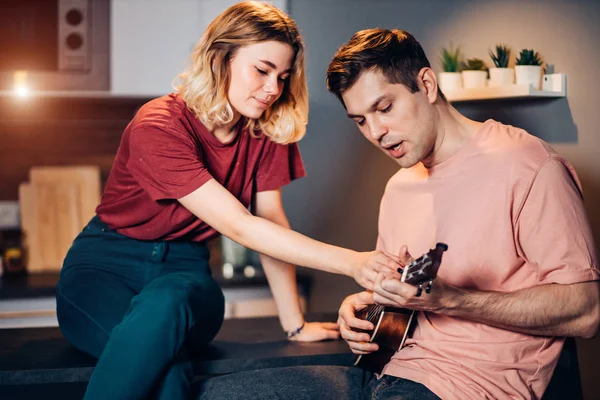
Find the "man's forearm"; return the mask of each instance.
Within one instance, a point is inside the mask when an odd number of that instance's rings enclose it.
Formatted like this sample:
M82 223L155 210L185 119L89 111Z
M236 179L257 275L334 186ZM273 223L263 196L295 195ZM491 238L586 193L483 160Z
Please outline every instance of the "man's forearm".
M465 318L506 329L533 335L550 336L572 336L588 338L593 336L597 333L600 310L598 302L598 282L587 282L583 283L566 285L556 284L543 285L508 293L499 292L474 291L455 288L455 293L447 298L447 303L441 313L452 316Z

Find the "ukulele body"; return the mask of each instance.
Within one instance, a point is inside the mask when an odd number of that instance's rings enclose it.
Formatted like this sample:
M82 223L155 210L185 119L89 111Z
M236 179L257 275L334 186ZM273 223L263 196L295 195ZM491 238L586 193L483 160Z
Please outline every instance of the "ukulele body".
M379 374L390 359L404 344L406 339L409 335L415 312L411 310L401 308L385 307L381 305L373 304L355 312L358 318L372 322L375 326L373 331L361 331L371 334L370 341L379 344L379 350L370 354L358 356L354 365ZM402 273L401 281L415 286L419 285L419 290L415 296L421 296L422 285L428 281L430 286L432 280L436 278L443 254L449 247L444 243L437 243L436 247L415 260L403 269L398 271ZM430 287L425 289L425 293L429 293Z
M399 349L404 345L405 341L409 334L412 320L414 316L414 311L400 308L384 307L374 322L375 327L373 331L362 331L371 334L370 342L378 343L379 351L364 355L359 355L355 361L354 365L375 373L381 373L384 367L395 353ZM362 310L356 312L356 316L361 319L366 319L367 313L372 312L373 306L369 306Z

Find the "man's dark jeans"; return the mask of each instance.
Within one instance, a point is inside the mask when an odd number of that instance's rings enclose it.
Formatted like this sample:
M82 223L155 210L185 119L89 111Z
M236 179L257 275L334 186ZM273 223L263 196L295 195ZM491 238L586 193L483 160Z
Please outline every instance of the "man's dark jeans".
M437 396L423 385L409 380L389 376L385 376L378 380L374 375L354 367L328 366L303 366L295 367L266 369L232 374L208 379L202 383L198 400L311 400L392 400L440 400Z

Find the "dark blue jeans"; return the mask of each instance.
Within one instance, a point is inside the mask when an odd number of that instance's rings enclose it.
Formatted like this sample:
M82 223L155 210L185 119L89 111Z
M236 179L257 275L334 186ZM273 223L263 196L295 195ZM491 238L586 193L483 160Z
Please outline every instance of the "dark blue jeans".
M207 343L214 337L222 324L224 312L224 296L219 286L212 278L208 264L209 252L205 244L201 243L133 240L110 229L98 217L94 217L75 240L65 260L57 290L57 314L61 331L75 347L99 359L87 388L85 399L141 399L152 397L159 399L186 399L190 397L190 383L193 375L188 353L193 348Z
M437 396L423 385L406 379L385 376L378 380L373 374L354 367L328 366L303 366L295 367L266 369L239 373L210 378L203 382L198 400L315 400L325 399L346 400L440 400Z

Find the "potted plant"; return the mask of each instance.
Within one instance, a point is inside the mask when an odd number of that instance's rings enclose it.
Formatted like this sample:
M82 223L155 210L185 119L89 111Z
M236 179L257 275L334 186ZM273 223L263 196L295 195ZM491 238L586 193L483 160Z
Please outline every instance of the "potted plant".
M490 80L489 81L489 86L501 86L513 84L515 77L514 69L508 67L511 51L505 44L497 44L495 54L492 50L488 50L490 56L495 66L495 67L489 69Z
M485 87L487 82L487 68L483 60L476 58L471 58L462 64L462 72L463 88L478 88Z
M538 52L536 52L532 49L522 49L520 54L516 59L515 74L516 72L516 84L528 84L537 90L541 89L542 77L542 60Z
M439 81L438 83L441 90L445 92L461 89L462 85L460 69L460 54L459 47L453 49L451 44L450 49L442 48L441 64L444 72L440 72L438 77Z

